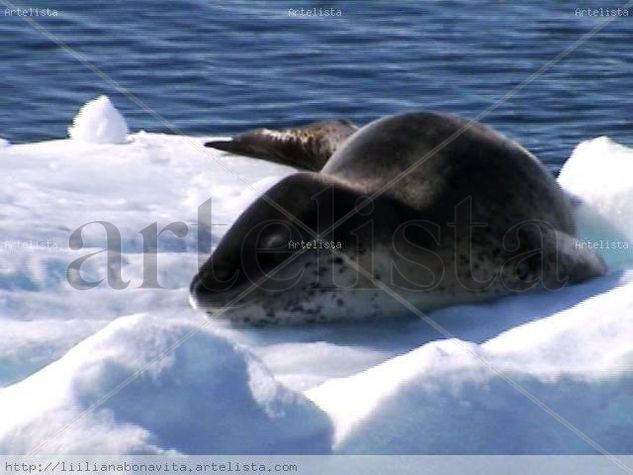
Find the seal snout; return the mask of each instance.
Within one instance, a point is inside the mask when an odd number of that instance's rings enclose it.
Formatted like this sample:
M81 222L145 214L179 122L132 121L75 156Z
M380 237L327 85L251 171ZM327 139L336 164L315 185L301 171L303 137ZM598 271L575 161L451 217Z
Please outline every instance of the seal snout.
M235 289L240 271L239 269L227 262L221 262L211 259L201 267L199 271L194 277L190 285L190 300L194 308L203 307L220 307L225 305L230 301L232 292Z

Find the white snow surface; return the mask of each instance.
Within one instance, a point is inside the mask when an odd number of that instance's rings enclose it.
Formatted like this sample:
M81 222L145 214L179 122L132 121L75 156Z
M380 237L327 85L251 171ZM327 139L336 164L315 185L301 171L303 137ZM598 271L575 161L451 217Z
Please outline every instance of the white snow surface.
M3 431L0 437L0 446L4 451L74 453L163 453L167 452L206 453L325 453L330 448L331 424L327 416L303 395L288 389L275 380L259 361L227 340L191 321L181 322L160 316L134 315L120 318L74 347L61 358L23 381L8 387L0 393L0 413ZM88 409L106 394L115 394L93 410ZM125 397L116 397L117 386L124 383Z
M70 137L75 140L91 143L113 144L124 143L129 132L127 124L124 118L112 103L108 97L103 95L85 104L80 110L74 119L72 126L68 129Z
M0 150L2 169L0 192L0 453L425 453L477 454L633 452L633 268L628 250L598 249L613 266L608 276L557 291L509 297L489 304L449 307L429 314L451 335L442 335L417 317L379 322L264 328L232 327L218 321L209 322L187 306L188 285L198 266L196 229L198 206L212 197L212 244L259 194L294 169L202 148L206 139L139 132L128 136L124 145L67 140L8 146ZM580 144L561 172L560 184L582 201L577 213L582 238L626 242L633 237L632 151L603 137ZM70 249L69 237L79 226L96 221L113 223L121 234L121 269L126 288L107 286L105 252L87 259L82 267L84 280L104 282L91 289L79 290L70 286L65 272L72 261L103 249L106 233L100 223L84 226L82 249ZM173 221L187 224L189 231L183 238L164 231L158 243L158 281L163 288L143 288L143 242L140 231L157 222L160 229Z

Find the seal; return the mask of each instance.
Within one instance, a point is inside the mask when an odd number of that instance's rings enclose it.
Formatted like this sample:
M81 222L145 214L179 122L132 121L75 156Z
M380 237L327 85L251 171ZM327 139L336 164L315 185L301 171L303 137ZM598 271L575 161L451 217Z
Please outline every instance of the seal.
M482 124L435 112L415 112L381 118L357 130L350 122L335 122L333 128L325 123L277 133L263 129L236 137L233 141L208 143L211 147L282 162L307 170L286 177L251 204L228 231L192 281L191 304L211 315L223 308L222 317L232 321L259 324L321 322L344 319L383 318L404 314L407 310L381 287L387 286L423 311L450 305L484 301L510 294L543 289L553 290L606 273L604 262L576 239L570 200L544 166L522 146ZM330 158L323 159L330 149L336 149Z
M358 128L355 124L347 120L333 120L318 122L295 128L276 130L261 128L241 134L228 141L222 140L207 142L205 146L214 148L232 153L254 157L307 170L320 171L329 158Z

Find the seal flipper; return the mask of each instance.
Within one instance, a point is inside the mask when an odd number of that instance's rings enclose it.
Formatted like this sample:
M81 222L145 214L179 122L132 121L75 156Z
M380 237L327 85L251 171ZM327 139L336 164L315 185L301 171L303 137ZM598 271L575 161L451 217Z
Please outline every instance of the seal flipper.
M277 130L265 129L258 129L246 132L235 137L231 140L212 141L205 143L205 146L241 155L258 158L310 171L320 171L330 157L343 142L358 129L356 125L346 120L332 120L313 123L300 127Z
M597 277L605 275L607 271L607 266L601 257L575 237L562 231L545 227L534 233L528 233L532 239L528 238L530 242L526 247L522 247L515 255L504 264L504 268L511 271L512 278L504 282L508 290L528 290L535 287L550 290L557 290L568 284L576 284ZM519 281L514 281L514 277L518 277Z
M578 283L593 278L605 275L608 269L603 259L583 242L574 237L556 230L556 251L558 255L558 262L563 271L563 277L568 279L571 284Z

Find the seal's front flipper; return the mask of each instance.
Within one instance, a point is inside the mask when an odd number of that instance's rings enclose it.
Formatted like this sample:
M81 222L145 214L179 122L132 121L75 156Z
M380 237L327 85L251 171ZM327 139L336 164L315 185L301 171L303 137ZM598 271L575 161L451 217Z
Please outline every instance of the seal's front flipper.
M504 282L508 290L528 290L532 288L542 288L550 290L557 290L566 285L579 283L597 277L605 275L608 269L602 258L580 240L566 233L548 227L531 229L526 226L524 236L528 238L520 246L514 246L518 241L510 245L510 240L504 241L504 245L515 249L514 255L504 265L504 269L510 272L510 278ZM515 234L509 232L506 237Z
M588 247L586 243L576 238L561 232L557 230L556 235L556 248L559 266L562 267L563 273L562 277L568 278L571 284L582 282L589 279L605 275L608 270L604 260L596 253Z
M357 126L346 120L332 120L313 123L301 127L278 130L264 129L259 129L243 133L230 140L214 141L206 142L205 146L233 153L262 159L306 170L320 171L329 158L342 143L357 130Z

